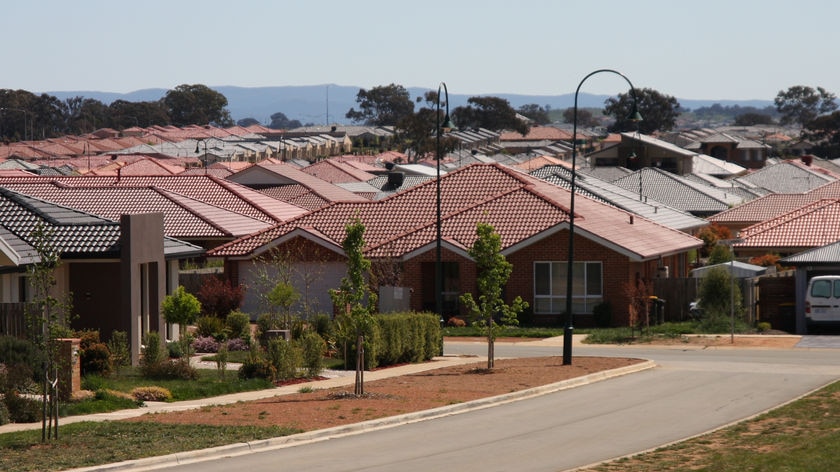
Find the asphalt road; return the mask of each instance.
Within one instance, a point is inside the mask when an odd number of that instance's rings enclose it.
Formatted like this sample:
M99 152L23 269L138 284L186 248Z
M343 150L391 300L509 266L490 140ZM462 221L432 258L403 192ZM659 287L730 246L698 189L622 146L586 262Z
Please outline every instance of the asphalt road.
M251 472L286 470L327 471L420 471L439 470L478 471L562 471L642 451L697 435L755 415L794 399L840 378L840 357L836 349L800 348L783 350L679 347L575 347L574 355L637 357L655 360L657 368L537 397L427 421L417 422L359 434L340 435L326 440L167 468L174 471L214 471L247 470ZM498 344L496 350L497 357L561 355L561 348L538 343ZM446 355L486 353L486 345L482 343L446 343Z

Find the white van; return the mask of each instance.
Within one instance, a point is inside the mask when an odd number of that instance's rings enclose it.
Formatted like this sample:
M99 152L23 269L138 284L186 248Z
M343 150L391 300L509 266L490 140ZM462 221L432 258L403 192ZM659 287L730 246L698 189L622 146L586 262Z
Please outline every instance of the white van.
M831 275L829 276L816 276L810 279L806 295L805 314L807 324L810 325L840 323L840 275Z

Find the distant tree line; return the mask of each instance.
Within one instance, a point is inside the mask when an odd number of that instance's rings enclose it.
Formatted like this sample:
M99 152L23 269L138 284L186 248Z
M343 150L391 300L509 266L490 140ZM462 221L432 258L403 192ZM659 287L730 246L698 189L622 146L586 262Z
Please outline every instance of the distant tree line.
M169 90L161 100L133 102L118 99L107 106L99 100L78 96L62 100L48 94L37 95L24 90L0 89L0 137L4 142L43 139L67 135L86 134L105 127L120 130L135 126L146 127L157 125L168 125L183 126L193 124L207 124L217 126L230 126L234 124L227 109L228 102L226 97L204 85L191 85L185 84Z

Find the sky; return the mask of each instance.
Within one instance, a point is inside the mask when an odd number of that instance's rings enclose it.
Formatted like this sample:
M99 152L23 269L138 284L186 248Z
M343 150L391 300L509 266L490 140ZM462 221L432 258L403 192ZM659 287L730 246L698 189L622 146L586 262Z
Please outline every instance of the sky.
M177 0L132 2L115 0L33 0L4 2L0 31L3 46L0 89L21 89L36 93L64 91L95 91L125 93L148 88L172 89L181 84L248 87L333 84L368 88L388 84L435 89L443 82L450 93L469 95L492 94L557 95L580 92L613 95L626 92L627 83L615 74L597 73L585 79L594 70L611 69L621 73L637 88L650 88L679 99L716 100L772 100L781 91L796 85L819 87L840 95L840 3L835 0L711 0L690 2L675 0L507 0L354 0Z

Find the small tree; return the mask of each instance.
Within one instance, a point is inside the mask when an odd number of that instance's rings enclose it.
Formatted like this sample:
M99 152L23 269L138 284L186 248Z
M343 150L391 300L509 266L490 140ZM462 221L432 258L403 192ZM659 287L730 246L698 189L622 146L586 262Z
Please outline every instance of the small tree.
M345 322L339 324L346 327L347 332L355 334L356 339L356 376L354 393L361 396L364 392L363 382L365 339L365 335L375 329L375 322L373 315L377 300L376 294L370 291L365 279L371 269L371 262L363 255L365 225L357 218L346 226L346 236L343 242L343 248L347 257L347 275L342 278L339 290L330 290L330 295L333 302L343 312L339 315Z
M487 368L492 369L494 365L494 342L497 335L503 325L518 325L517 316L528 307L528 303L523 301L520 296L516 297L511 305L505 304L502 295L503 289L512 272L512 266L501 253L501 238L494 230L493 226L485 223L479 222L476 229L477 238L469 252L477 267L477 281L479 296L477 302L470 293L465 293L460 297L461 301L473 316L478 317L477 326L486 329L488 344L488 361ZM499 324L493 317L499 316Z
M42 401L42 443L51 437L58 440L58 408L57 399L58 369L66 369L70 366L60 365L58 339L71 336L71 332L69 328L72 308L72 294L57 295L54 290L57 283L55 275L61 264L60 253L52 241L52 235L41 224L31 233L32 247L36 250L38 262L30 266L27 271L32 293L32 301L26 305L25 313L30 331L30 339L45 353L43 394Z
M236 310L240 307L244 297L244 288L240 285L235 286L228 280L223 280L217 276L212 276L206 279L196 294L196 297L201 304L201 308L206 314L224 319L231 312Z
M282 325L284 329L291 329L292 321L291 308L300 298L299 292L291 285L280 280L268 294L267 298L273 308L280 308L281 312L283 316L282 321Z
M699 290L699 295L702 302L703 310L706 317L704 323L708 331L725 331L726 321L731 313L739 317L743 312L741 291L738 284L733 283L732 276L726 267L719 266L710 269L700 283Z
M196 297L186 291L183 286L179 286L174 293L166 296L163 300L161 306L161 310L167 323L178 324L181 337L184 346L182 351L187 359L189 359L189 340L186 334L186 329L187 325L194 323L201 312L201 304Z

